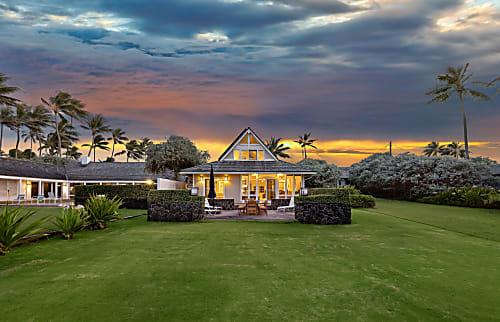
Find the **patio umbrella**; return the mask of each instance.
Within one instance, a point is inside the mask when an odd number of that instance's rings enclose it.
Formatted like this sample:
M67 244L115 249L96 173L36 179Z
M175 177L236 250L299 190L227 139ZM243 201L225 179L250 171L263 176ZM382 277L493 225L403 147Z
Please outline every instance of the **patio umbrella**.
M208 198L213 200L214 199L216 198L215 185L215 181L213 169L213 166L211 165L210 175L209 188Z

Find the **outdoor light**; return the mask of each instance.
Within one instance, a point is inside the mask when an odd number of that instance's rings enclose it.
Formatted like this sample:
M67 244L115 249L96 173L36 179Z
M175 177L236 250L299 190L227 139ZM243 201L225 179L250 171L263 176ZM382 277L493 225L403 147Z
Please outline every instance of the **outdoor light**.
M308 189L304 187L302 188L300 188L300 195L303 196L307 196L308 194Z
M197 196L198 194L198 187L193 186L191 189L191 196Z
M154 182L150 179L149 179L145 182L149 185L150 185Z
M204 179L203 175L200 175L200 182L203 182L204 180Z
M224 180L226 183L230 180L228 180L228 175L225 175Z

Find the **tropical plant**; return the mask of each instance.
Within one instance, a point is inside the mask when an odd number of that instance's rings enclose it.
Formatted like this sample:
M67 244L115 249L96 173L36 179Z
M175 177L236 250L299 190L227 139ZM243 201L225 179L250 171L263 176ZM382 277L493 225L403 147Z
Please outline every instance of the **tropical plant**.
M443 153L445 147L441 145L440 144L438 141L433 141L427 145L423 151L425 156L429 157L433 156L437 156Z
M211 156L205 151L200 151L192 141L184 137L172 135L168 138L166 142L152 145L147 151L146 166L147 170L154 173L162 173L169 169L173 170L176 177L180 170L181 169L190 167L205 163L206 163Z
M150 139L146 137L147 138L143 138L138 142L139 144L138 149L141 155L141 159L144 159L146 155L147 151L153 144L153 143Z
M128 138L124 135L127 134L121 128L117 128L117 129L112 130L110 139L108 140L112 140L112 148L111 159L115 160L114 159L115 153L115 145L120 144L118 145L123 145Z
M78 160L81 158L82 154L79 150L77 146L70 146L72 147L68 149L66 153L66 157L74 160Z
M93 151L93 160L95 163L96 159L96 150L100 149L103 150L108 151L110 150L109 145L108 147L109 142L107 142L105 137L100 134L97 134L94 138L93 136L92 143L90 144L84 144L81 146L88 146L92 147L90 151Z
M122 200L116 196L109 200L106 196L99 196L92 193L85 203L84 207L88 215L87 220L89 229L102 229L106 228L107 222L113 219L119 219L118 210L122 204Z
M307 187L314 188L327 188L336 187L341 177L340 169L334 164L329 164L324 160L312 159L308 158L301 161L296 164L305 168L310 169L316 172L316 174L307 177L306 180Z
M313 144L316 140L317 139L312 139L310 138L311 134L309 131L309 133L305 133L303 136L299 136L299 139L294 141L295 142L299 144L302 149L302 154L304 159L307 159L307 148L310 147L316 149L318 148L314 145Z
M11 127L12 123L12 111L10 107L5 107L0 110L0 152L2 151L3 135L5 126L9 128Z
M75 233L83 229L86 225L86 220L88 216L84 213L83 209L78 209L71 207L67 208L62 208L61 216L54 218L53 223L56 228L62 235L66 240L72 239Z
M62 157L62 139L61 134L59 130L59 119L66 121L66 117L73 115L74 111L81 108L81 103L77 100L73 98L70 94L65 92L59 91L55 96L51 97L47 100L43 98L40 100L53 112L53 127L56 131L57 141L57 153L59 157Z
M0 105L8 106L12 106L12 107L19 103L19 100L9 96L8 95L18 90L18 88L16 87L6 85L5 83L9 78L4 75L6 74L0 73Z
M460 144L460 142L453 142L445 146L442 152L442 155L452 156L453 157L458 158L465 155L465 150L463 149L463 145Z
M95 152L96 144L99 143L101 148L108 144L104 144L105 138L101 135L111 131L111 128L107 124L106 120L102 114L98 114L94 115L89 114L85 118L81 127L90 131L91 133L91 144L82 145L90 147L89 149L88 156L90 157L94 150L94 162L95 160ZM109 147L103 149L105 150L109 150Z
M290 149L290 147L287 147L282 143L279 142L283 139L282 138L278 138L272 137L268 140L267 140L265 144L268 149L277 157L286 158L290 158L290 155L284 152Z
M29 107L28 116L28 120L26 124L26 128L27 130L23 132L23 136L24 142L30 141L30 150L33 150L33 143L38 141L40 147L41 147L44 128L48 126L51 122L51 118L50 111L43 106L40 105L35 107ZM38 150L41 156L41 149Z
M120 156L118 155L126 154L126 162L129 162L129 159L136 160L140 160L143 156L142 152L140 149L140 144L139 144L136 139L128 141L125 145L125 150L121 151L122 152L115 153L115 156Z
M29 111L29 107L27 105L21 104L17 104L15 108L12 120L11 127L16 133L16 144L15 149L16 153L15 154L15 158L19 158L17 152L19 148L19 145L21 137L21 132L25 126L27 126L28 123L30 119Z
M5 206L0 214L0 255L6 255L12 247L20 244L26 240L28 236L32 235L40 231L40 226L49 218L45 217L33 222L27 223L36 212L31 210L24 211L24 209L20 207L16 208Z
M22 159L32 159L36 157L36 154L29 149L25 149L24 151L14 149L10 149L8 155L13 158L15 158L17 154L17 158Z
M458 97L461 105L464 131L465 153L465 157L469 160L469 152L467 122L464 104L464 98L469 97L485 100L492 100L489 96L479 91L467 87L467 83L473 75L471 74L466 74L469 67L469 62L463 67L459 67L455 68L450 66L445 74L441 74L436 77L436 80L443 84L437 85L435 89L426 93L426 95L434 96L428 103L432 103L436 102L441 103L446 103L455 93ZM478 81L473 83L479 83Z

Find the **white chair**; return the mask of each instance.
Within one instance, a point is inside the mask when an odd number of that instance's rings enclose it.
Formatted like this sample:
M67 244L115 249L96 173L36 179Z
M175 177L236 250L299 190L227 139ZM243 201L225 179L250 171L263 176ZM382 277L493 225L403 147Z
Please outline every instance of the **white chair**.
M205 214L209 215L213 215L217 214L221 212L222 208L220 207L211 206L207 198L205 198L205 207L204 205L205 210Z
M290 202L288 206L282 206L277 208L277 210L278 212L283 211L285 212L289 210L294 210L294 196L292 196L290 200Z

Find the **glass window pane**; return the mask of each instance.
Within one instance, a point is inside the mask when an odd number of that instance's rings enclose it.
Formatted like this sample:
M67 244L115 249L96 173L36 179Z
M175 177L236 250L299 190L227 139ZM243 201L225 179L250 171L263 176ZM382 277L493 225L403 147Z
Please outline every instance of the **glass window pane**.
M241 160L248 160L248 151L246 151L242 150L241 153Z
M295 176L295 194L298 195L300 194L301 184L301 176Z
M240 150L234 150L234 160L240 160Z
M258 151L258 160L264 160L264 151Z
M250 150L249 153L249 160L257 160L257 151L255 150Z
M250 144L259 144L259 143L253 135L250 135Z
M248 176L242 176L241 179L241 192L242 200L247 200L248 196Z
M287 196L290 197L292 196L293 192L293 176L287 176L286 178L287 186L286 184L287 192Z
M251 176L250 179L250 194L251 198L255 199L257 187L257 177L255 176Z
M238 144L243 144L247 145L248 143L248 134L246 135L242 138Z

